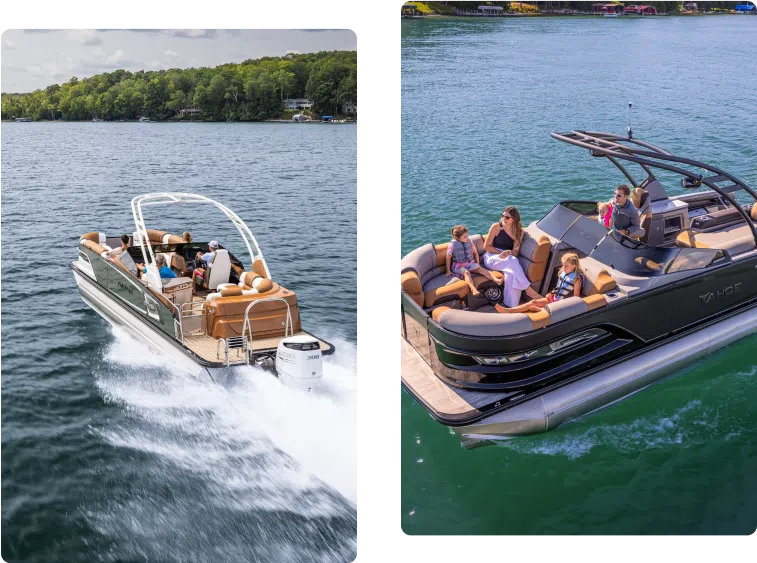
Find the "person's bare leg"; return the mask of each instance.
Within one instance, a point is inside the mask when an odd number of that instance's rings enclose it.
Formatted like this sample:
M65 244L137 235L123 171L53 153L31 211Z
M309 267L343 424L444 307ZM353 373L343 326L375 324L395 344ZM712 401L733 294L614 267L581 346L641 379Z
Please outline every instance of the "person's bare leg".
M529 297L534 300L543 299L543 297L538 293L530 286L528 286L525 290L528 297Z
M482 266L479 265L475 270L478 273L482 275L492 281L493 281L498 285L502 285L504 281L504 276L501 278L497 278L488 270Z
M503 313L539 312L549 301L545 298L539 298L517 306L516 307L508 308L504 307L499 304L495 304L495 308L498 312Z
M472 277L469 271L467 269L463 271L464 279L468 285L471 290L471 293L475 296L480 296L480 292L472 281Z

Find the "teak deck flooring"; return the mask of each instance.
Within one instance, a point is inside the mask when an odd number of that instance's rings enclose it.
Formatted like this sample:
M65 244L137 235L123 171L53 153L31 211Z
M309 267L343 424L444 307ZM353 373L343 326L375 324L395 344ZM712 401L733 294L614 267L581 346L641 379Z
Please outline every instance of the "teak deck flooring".
M416 397L434 411L447 417L458 418L475 415L479 411L466 401L436 376L431 368L420 355L413 348L411 344L401 337L401 373L402 381Z
M184 344L199 356L208 361L217 362L221 362L225 361L225 355L223 342L219 347L218 344L219 340L205 334L200 335L187 335L184 340ZM248 346L250 350L256 351L270 349L275 349L284 336L253 340ZM229 357L230 363L245 363L243 349L239 348L234 348L229 350ZM323 351L329 347L323 342L318 340ZM301 331L294 334L295 336L307 334Z

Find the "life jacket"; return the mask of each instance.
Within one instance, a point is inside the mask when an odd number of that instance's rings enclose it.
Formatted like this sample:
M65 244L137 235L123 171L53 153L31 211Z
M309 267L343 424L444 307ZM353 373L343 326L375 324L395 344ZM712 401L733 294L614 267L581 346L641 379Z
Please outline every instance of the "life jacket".
M558 278L558 282L555 288L554 295L557 300L572 296L573 296L574 292L576 274L576 270L567 275L564 271L561 271ZM583 287L583 275L577 274Z
M450 243L453 249L452 256L453 262L464 263L473 261L473 247L471 242L469 241L465 243L454 238Z

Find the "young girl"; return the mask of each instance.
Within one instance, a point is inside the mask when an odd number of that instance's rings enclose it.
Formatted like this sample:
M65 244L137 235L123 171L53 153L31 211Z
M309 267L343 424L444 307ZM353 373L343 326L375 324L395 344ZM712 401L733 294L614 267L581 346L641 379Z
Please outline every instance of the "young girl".
M598 210L598 214L597 221L601 224L610 229L613 209L612 205L608 202L598 202L597 206Z
M473 283L472 279L471 272L476 272L493 281L499 285L503 284L503 280L498 280L487 270L480 265L478 253L474 245L470 242L467 227L460 225L456 225L452 230L452 234L453 238L448 245L446 255L447 277L454 275L461 279L464 279L470 288L473 295L478 296L481 294Z
M536 299L522 305L510 308L505 308L498 304L494 305L499 313L538 312L548 304L568 297L575 296L580 297L583 284L584 284L584 277L577 254L573 253L569 253L562 256L562 267L558 275L558 281L555 289L548 294L547 297Z

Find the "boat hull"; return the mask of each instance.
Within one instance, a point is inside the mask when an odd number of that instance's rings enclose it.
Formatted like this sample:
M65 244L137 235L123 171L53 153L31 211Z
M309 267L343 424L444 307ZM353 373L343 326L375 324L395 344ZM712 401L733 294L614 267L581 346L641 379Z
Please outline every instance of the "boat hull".
M640 391L682 367L725 346L757 331L757 306L745 311L607 368L529 399L509 408L485 416L470 424L451 425L465 447L470 448L488 444L498 440L544 432L554 429L567 422L601 409ZM417 368L418 360L428 366L418 352L410 345L403 342L403 385L405 381L405 370L413 360Z
M165 333L151 326L128 308L120 303L101 288L85 274L73 267L73 273L83 301L104 319L112 325L123 329L136 339L148 345L151 349L166 355L180 367L197 377L211 377L209 369L195 360Z

